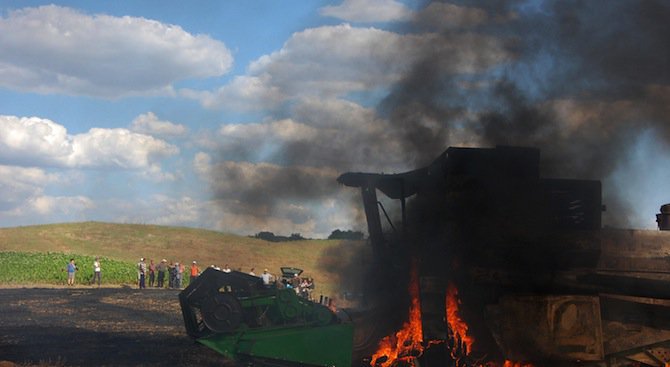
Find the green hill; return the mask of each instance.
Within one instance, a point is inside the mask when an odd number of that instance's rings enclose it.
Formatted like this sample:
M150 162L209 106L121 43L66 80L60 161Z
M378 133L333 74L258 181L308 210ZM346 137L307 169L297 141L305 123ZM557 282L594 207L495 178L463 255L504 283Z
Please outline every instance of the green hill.
M171 262L191 263L195 259L202 268L213 264L223 267L226 263L233 269L247 272L253 267L258 275L265 268L277 275L281 266L299 267L305 270L304 275L314 277L317 283L317 294L337 295L339 284L344 281L339 274L352 267L352 262L358 261L362 253L367 258L368 251L363 242L356 242L333 240L307 240L287 242L269 242L257 239L208 230L180 227L133 224L118 224L94 222L57 224L4 228L0 228L0 252L39 253L53 253L80 256L87 261L96 256L112 260L124 262L133 267L141 256L158 262L164 258ZM78 261L79 268L90 266Z

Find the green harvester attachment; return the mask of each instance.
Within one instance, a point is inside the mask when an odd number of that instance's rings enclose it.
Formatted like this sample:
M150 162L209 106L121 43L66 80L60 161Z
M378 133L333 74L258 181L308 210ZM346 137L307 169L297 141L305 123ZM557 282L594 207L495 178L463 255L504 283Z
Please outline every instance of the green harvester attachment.
M352 362L353 325L337 317L336 313L324 305L299 297L293 289L278 289L264 286L260 278L236 271L227 273L209 267L178 295L187 333L198 342L218 352L228 358L248 365L350 367Z

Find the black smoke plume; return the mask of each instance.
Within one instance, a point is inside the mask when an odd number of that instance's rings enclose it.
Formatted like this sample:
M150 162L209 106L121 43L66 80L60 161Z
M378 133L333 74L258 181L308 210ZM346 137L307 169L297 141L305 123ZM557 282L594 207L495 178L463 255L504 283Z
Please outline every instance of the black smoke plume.
M454 49L437 43L406 73L380 105L379 109L390 122L390 134L402 147L406 162L416 168L426 166L448 146L492 146L500 145L534 147L542 150L540 173L545 177L553 177L606 180L632 151L639 135L645 131L653 131L667 144L670 140L670 73L670 3L663 1L616 0L618 1L459 2L461 10L468 14L485 14L484 20L470 24L441 25L433 30L442 34L435 39L450 43L460 35L474 33L481 36L469 39L490 42L491 36L503 45L507 56L507 60L480 72L459 73L443 58L479 58L485 46L475 41L462 49L462 54L447 54L439 50ZM606 188L604 201L609 207L606 224L625 227L626 203L619 199L617 192ZM414 232L416 239L431 246L445 246L449 233L429 228L434 236ZM436 18L425 19L426 13L419 13L414 26L402 31L407 32L430 30ZM458 266L446 258L433 261L432 266ZM418 215L439 210L413 207L410 203L409 210ZM385 302L406 305L407 301L392 297ZM470 239L461 232L460 242L467 243ZM494 232L487 239L496 237L496 228L487 228ZM428 7L443 3L431 2Z
M486 21L470 26L442 26L442 41L449 42L457 35L473 33L497 39L507 52L508 60L482 73L457 74L445 65L444 58L479 57L485 45L474 41L459 54L446 54L436 51L447 47L436 43L395 87L381 105L408 157L418 166L425 165L449 145L487 146L508 145L536 147L542 149L542 172L552 176L606 179L631 151L640 133L652 129L666 142L670 137L670 109L668 102L670 91L670 25L670 4L665 1L616 0L602 1L481 2L478 7L472 2L463 2L460 9L466 14L484 10ZM606 189L606 201L613 207L623 206L615 192ZM420 13L415 26L424 32L429 27L424 14ZM625 219L608 213L610 225L625 225ZM429 7L445 3L431 2Z

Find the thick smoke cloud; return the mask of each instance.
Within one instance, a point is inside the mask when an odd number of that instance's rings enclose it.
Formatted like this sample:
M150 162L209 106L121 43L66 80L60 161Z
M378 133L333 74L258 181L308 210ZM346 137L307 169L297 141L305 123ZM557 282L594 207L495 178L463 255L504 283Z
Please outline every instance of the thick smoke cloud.
M344 194L327 181L346 171L398 173L426 165L450 146L491 147L497 145L540 147L542 176L604 180L605 225L628 226L630 207L608 179L622 176L620 170L639 147L640 136L652 134L664 144L670 137L670 76L666 68L670 59L669 2L652 0L546 1L430 2L394 31L349 26L323 27L298 33L279 51L252 64L254 75L263 75L263 86L283 97L275 100L265 121L252 124L228 125L219 131L220 162L268 162L273 165L271 174L263 165L251 164L241 176L238 166L218 166L214 179L220 183L240 183L234 194L215 188L215 199L237 199L248 214L271 215L277 203L303 205ZM298 174L293 167L315 167L333 170L315 181L313 175ZM361 209L357 191L348 190L352 206ZM323 40L339 39L338 48L330 49ZM323 65L322 69L305 68L305 60L312 60L311 65ZM353 229L365 230L364 223ZM379 99L380 91L389 92Z
M626 226L628 207L608 180L636 149L642 135L654 130L667 143L670 118L668 111L670 34L668 27L670 16L670 3L661 1L534 1L481 2L480 7L466 1L462 7L434 1L427 8L456 8L460 14L470 14L460 24L452 18L449 26L440 25L426 12L417 13L416 23L403 31L410 32L440 31L441 37L434 39L450 42L470 34L468 46L459 48L460 53L446 54L438 51L449 46L438 44L417 58L418 62L405 74L379 106L379 111L389 122L390 134L401 147L401 155L416 167L425 166L448 146L483 146L508 145L541 148L541 174L546 177L595 179L604 181L604 201L609 208L604 221L607 225ZM422 270L430 274L431 269L451 267L449 276L458 284L461 273L453 266L474 256L484 262L485 252L469 252L471 248L481 249L510 233L509 223L489 221L482 228L474 215L464 215L456 228L447 227L438 215L443 212L440 201L418 198L408 204L409 233L405 234L427 249L422 258ZM445 58L457 59L481 54L494 37L510 58L487 68L475 68L471 73L455 73L445 66ZM521 266L529 280L546 269L546 254L529 251L526 259L507 259L506 266L544 264L536 268ZM462 297L477 298L476 292L464 288ZM481 315L485 312L466 300L472 312ZM395 303L403 295L392 295L383 304ZM406 308L398 307L397 313L406 314ZM395 256L398 261L407 257ZM524 224L522 230L530 232Z
M569 70L568 76L578 77L591 85L585 84L581 88L594 91L596 95L605 96L612 98L639 98L644 95L646 87L651 84L667 84L670 78L667 69L670 51L667 45L670 40L668 20L670 16L670 7L666 1L645 0L646 1L607 1L585 2L574 1L553 3L551 9L554 14L552 26L557 37L556 43L567 56L574 59L575 67Z
M631 152L640 133L651 129L667 140L670 136L668 108L669 75L667 68L670 57L670 4L663 1L622 1L546 1L537 3L519 2L486 2L471 13L490 21L467 27L443 27L441 39L448 40L459 34L472 33L497 37L511 56L510 60L482 73L454 74L443 68L443 57L462 57L458 54L446 56L427 52L381 104L402 144L406 156L420 165L428 162L448 145L515 145L542 148L542 173L548 176L606 179ZM416 29L424 29L436 23L420 12ZM467 52L476 53L484 47L474 37ZM611 191L605 199L614 207L623 205ZM621 219L609 216L610 224L625 225ZM439 1L428 5L436 8Z

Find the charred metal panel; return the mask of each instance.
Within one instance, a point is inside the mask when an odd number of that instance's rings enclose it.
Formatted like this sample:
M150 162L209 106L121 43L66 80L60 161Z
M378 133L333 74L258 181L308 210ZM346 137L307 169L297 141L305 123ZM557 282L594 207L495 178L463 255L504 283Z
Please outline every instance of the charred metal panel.
M656 219L658 226L659 230L670 230L670 204L665 204L660 207L660 213L656 215Z
M369 238L373 248L374 258L378 260L381 256L382 247L384 242L379 212L377 205L377 197L375 188L371 186L363 186L361 189L365 213L367 218Z
M545 194L545 202L547 207L553 214L552 223L555 227L560 228L580 229L589 230L597 230L601 228L601 215L602 209L601 196L601 181L554 179L542 179L541 185Z
M446 308L445 299L447 286L447 282L443 277L431 276L422 276L420 279L420 297L422 317L422 328L424 340L441 340L446 338L445 315Z
M479 177L486 177L491 179L510 178L528 180L539 178L539 170L540 150L535 148L498 146L495 148L471 148L451 147L446 151L448 159L446 166L446 171L447 175L461 175Z
M599 297L595 296L585 296L566 295L562 296L506 296L501 298L499 304L488 306L488 315L493 323L497 341L506 359L513 360L532 361L537 363L555 361L598 361L604 359L603 339L601 325Z

